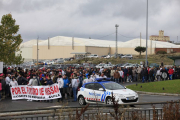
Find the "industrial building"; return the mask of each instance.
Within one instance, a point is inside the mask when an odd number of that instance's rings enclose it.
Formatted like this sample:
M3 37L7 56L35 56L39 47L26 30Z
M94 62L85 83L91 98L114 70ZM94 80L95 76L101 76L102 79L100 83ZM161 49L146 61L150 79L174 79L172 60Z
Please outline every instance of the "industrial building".
M99 56L111 54L115 54L116 49L116 45L115 41L105 40L90 39L71 37L58 36L45 40L39 40L38 43L38 49L39 47L38 53L39 59L47 59L64 58L73 57L75 54L72 53L87 53L96 54ZM140 54L134 50L136 46L141 46L145 47L146 45L146 40L137 38L138 39L134 39L124 42L118 42L118 53L121 54L131 54L135 55ZM25 61L29 61L33 59L37 59L37 40L30 40L30 41L22 43L20 46L20 50L22 51L22 57L25 58ZM172 49L178 49L179 51L180 46L172 43L159 41L148 40L148 54L155 54L157 51L157 49L162 49L166 51L168 52L166 53L173 51Z

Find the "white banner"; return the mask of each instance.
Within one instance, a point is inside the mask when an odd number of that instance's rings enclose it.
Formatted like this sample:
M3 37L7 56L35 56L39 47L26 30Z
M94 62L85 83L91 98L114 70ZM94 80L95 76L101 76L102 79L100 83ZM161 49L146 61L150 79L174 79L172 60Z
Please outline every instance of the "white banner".
M31 86L23 85L15 86L11 87L11 90L12 100L23 99L41 100L48 100L52 99L61 98L61 94L60 93L58 84L54 84L50 86Z

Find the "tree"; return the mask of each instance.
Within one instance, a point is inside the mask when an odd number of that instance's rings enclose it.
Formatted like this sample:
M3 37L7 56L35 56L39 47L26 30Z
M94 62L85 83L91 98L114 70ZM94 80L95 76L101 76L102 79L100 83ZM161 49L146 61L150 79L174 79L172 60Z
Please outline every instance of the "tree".
M6 14L8 15L3 15L2 20L1 18L0 31L0 61L2 61L6 64L8 65L17 64L21 64L24 60L20 54L22 52L20 51L19 47L23 40L21 39L21 35L16 33L19 31L19 25L15 25L16 20L12 18L12 15L10 14ZM19 54L15 54L18 52Z
M140 53L140 57L141 56L141 52L145 52L146 51L146 47L137 46L134 50Z

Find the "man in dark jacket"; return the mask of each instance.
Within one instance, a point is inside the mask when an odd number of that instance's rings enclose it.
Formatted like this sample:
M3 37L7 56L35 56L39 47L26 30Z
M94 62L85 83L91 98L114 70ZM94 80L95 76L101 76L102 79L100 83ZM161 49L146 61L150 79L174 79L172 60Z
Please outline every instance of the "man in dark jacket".
M20 73L17 81L18 83L18 85L27 85L27 79L25 79Z
M154 68L151 68L150 72L149 70L149 74L150 82L154 81L155 77L154 79Z
M142 77L142 81L143 83L147 81L148 72L147 68L143 68L143 70L141 72Z
M128 82L130 82L134 81L132 79L132 69L130 68L128 68L128 76L129 74L128 78ZM130 80L131 80L132 81L130 81Z
M123 70L124 74L124 82L126 82L127 78L128 71L125 66Z

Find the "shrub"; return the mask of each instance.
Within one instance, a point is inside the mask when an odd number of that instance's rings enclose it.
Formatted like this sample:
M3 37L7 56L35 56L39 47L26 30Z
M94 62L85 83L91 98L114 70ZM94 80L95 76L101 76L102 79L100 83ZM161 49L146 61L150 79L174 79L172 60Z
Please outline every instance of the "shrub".
M156 54L167 54L167 52L165 51L160 51L156 52Z

